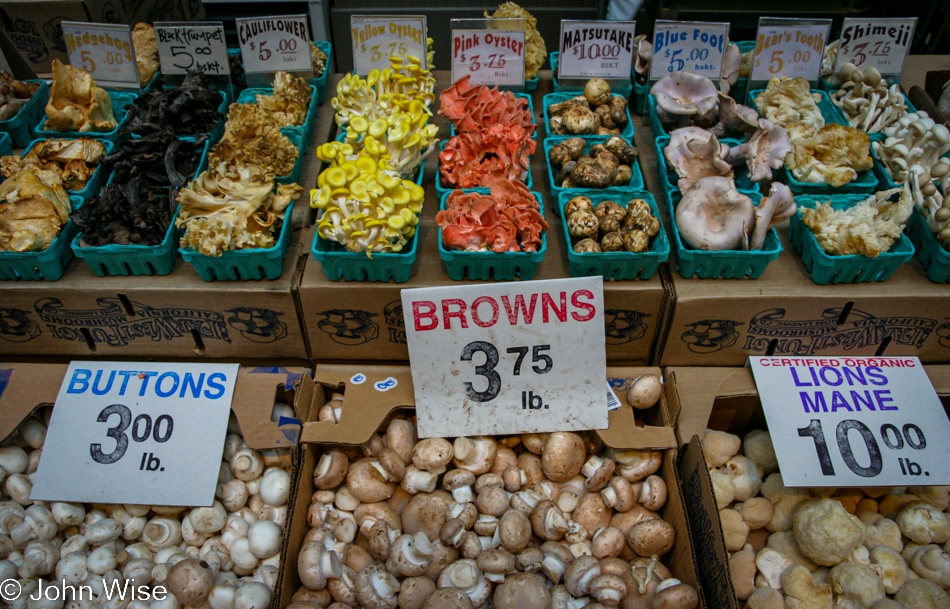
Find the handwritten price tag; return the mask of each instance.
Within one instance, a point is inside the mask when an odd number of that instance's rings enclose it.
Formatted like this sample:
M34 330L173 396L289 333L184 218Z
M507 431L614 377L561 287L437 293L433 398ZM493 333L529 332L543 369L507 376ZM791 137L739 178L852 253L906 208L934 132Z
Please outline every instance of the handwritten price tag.
M140 88L139 78L130 29L128 25L62 21L62 27L71 65L82 69L90 74L99 86L118 88Z
M801 77L813 82L819 77L823 52L832 20L822 20L822 24L814 21L804 24L799 21L774 18L761 18L757 31L755 55L751 77L751 81L767 81L775 76Z
M179 74L186 74L188 70L198 70L209 75L229 75L230 71L223 25L219 22L215 23L207 23L199 22L183 24L168 22L154 22L162 74L166 75Z
M486 435L607 428L608 409L603 384L606 376L605 347L603 332L603 278L580 278L401 290L403 309L407 314L406 325L420 437Z
M307 17L303 15L253 18L240 18L236 20L245 73L270 73L283 70L289 72L312 72L312 62L310 46L310 39L307 27Z
M917 17L902 19L844 19L838 52L835 64L835 74L839 73L842 66L850 62L863 71L870 67L876 68L881 74L900 75L910 48L917 21Z
M785 484L790 487L849 487L927 485L950 484L950 470L946 466L950 453L950 423L918 357L877 358L851 357L751 357L750 361Z
M178 364L115 362L72 362L57 397L31 496L33 500L168 505L208 506L213 501L234 388L239 368L238 364Z
M470 82L475 85L504 86L522 86L524 82L525 31L521 29L495 29L489 30L453 29L453 49L452 78L453 82L466 75L470 75Z
M427 69L427 28L425 16L351 16L350 22L353 46L354 68L358 75L365 76L374 69L382 70L391 67L390 57L395 56L406 58L410 56L418 58L423 69Z
M705 76L716 81L720 78L723 55L729 32L729 23L699 22L682 22L657 20L655 24L654 45L654 53L651 65L650 80L656 80L669 73L684 70Z
M636 23L634 22L561 20L560 51L558 65L558 79L574 78L585 79L597 77L608 79L630 79Z

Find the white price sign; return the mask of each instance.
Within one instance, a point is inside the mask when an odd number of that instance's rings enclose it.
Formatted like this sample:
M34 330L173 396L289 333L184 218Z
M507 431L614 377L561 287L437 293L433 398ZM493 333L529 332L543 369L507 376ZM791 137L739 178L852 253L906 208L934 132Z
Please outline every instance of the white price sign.
M835 74L839 73L842 66L850 62L861 70L874 67L882 74L898 75L902 72L906 57L909 53L917 21L915 17L900 19L864 19L848 18L844 19L835 66Z
M866 487L950 484L950 423L918 357L751 357L750 361L785 485L791 487Z
M418 58L423 69L427 69L427 29L426 16L355 16L350 17L355 72L359 75L365 76L374 69L389 69L391 64L390 57L395 56L406 58L410 56Z
M230 72L223 24L218 23L191 22L187 23L157 22L154 24L162 73L166 75L176 74L181 75L185 74L190 70L197 70L212 76L220 75L227 76Z
M769 81L772 77L783 76L791 78L801 77L815 82L819 77L823 53L832 20L811 20L807 23L792 19L770 18L760 18L756 40L755 55L750 80L755 81Z
M615 21L584 21L562 20L558 66L558 79L574 78L583 79L590 78L619 79L630 80L636 24L634 21L621 22Z
M70 64L89 73L99 86L117 88L139 88L140 84L130 28L128 25L62 21L63 36L67 46Z
M604 389L606 373L602 277L579 278L402 290L419 434L423 437L510 434L576 430L605 429L608 424L608 406Z
M705 76L716 81L720 78L722 62L725 46L728 41L729 23L703 22L684 22L659 20L655 22L654 45L654 53L652 58L650 80L657 80L670 73L684 70Z
M209 506L213 503L234 388L239 368L237 364L94 362L71 362L56 401L31 496L32 500L157 505Z
M236 19L242 59L246 73L270 73L279 71L296 72L312 72L312 60L306 15L294 15L253 18L240 18Z
M522 25L521 29L453 29L452 82L456 81L468 74L472 85L504 86L523 86L524 79L525 32ZM453 26L456 21L469 21L467 20L453 20Z

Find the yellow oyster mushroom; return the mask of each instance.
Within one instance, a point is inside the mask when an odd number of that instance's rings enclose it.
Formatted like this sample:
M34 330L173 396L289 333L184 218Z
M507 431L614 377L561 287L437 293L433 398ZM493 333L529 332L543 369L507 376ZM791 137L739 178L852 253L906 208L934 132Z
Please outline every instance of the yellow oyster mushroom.
M341 167L332 167L323 172L326 177L326 183L333 187L340 187L345 186L348 181L347 172Z
M378 170L378 166L375 160L369 156L365 155L361 155L355 162L355 164L361 173L374 173Z
M394 215L389 217L388 221L388 225L392 228L396 230L400 230L406 226L406 220L400 215Z
M369 126L368 121L364 117L360 116L355 116L350 119L349 123L348 130L352 130L358 133L362 133L366 132Z
M359 170L355 163L351 161L348 161L341 164L340 167L344 172L346 177L346 181L349 182L355 179L359 174Z

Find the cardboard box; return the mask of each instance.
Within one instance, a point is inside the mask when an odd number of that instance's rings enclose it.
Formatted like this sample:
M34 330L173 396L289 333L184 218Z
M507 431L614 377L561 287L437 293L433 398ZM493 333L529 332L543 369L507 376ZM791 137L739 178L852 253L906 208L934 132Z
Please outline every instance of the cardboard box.
M734 433L741 436L753 429L767 429L752 372L749 368L666 368L664 373L668 409L675 424L680 447L685 445L679 466L679 474L697 556L698 572L709 606L725 609L739 609L740 603L736 597L729 570L729 561L706 460L699 440L707 428ZM945 408L950 409L950 366L925 366L926 371Z
M299 324L292 288L298 268L297 246L293 242L286 256L282 276L274 281L205 282L179 257L171 274L164 276L97 277L83 260L73 259L61 280L54 282L4 282L0 304L0 357L25 356L83 357L93 359L120 359L137 357L230 359L255 358L307 359L307 352Z
M437 153L426 159L425 174L426 195L418 235L419 242L412 276L407 283L329 281L319 261L313 260L309 253L314 235L310 233L300 238L308 257L301 282L295 289L312 359L319 361L409 361L400 294L401 289L478 283L469 281L456 282L450 279L439 256L438 229L435 219L440 203L433 186L437 170ZM607 361L616 364L645 365L653 361L651 356L672 297L671 286L658 273L650 279L604 283ZM542 142L543 134L531 162L532 190L541 194L546 218L551 226L547 232L547 252L533 279L541 280L571 277L560 219L552 214L556 201L550 193ZM532 94L534 111L541 132L543 121L542 96L553 91L550 76L541 79L538 90ZM429 120L440 126L440 138L449 139L449 122L438 113ZM436 91L450 86L448 71L437 71ZM332 112L328 111L329 120L315 133L332 135ZM641 156L653 147L638 139ZM642 130L642 118L634 116L635 130ZM329 87L333 91L340 76L333 74ZM643 172L654 171L642 166Z
M413 409L414 397L409 368L362 365L321 366L315 372L311 401L301 438L301 470L285 570L281 584L281 596L288 602L300 583L296 570L296 558L309 527L306 516L314 486L310 475L324 449L333 446L354 448L367 442L376 431L384 429L393 411ZM696 587L697 581L691 543L680 493L673 489L677 483L676 450L670 447L670 428L647 427L638 429L633 423L633 416L630 407L610 412L610 429L597 432L606 445L621 448L647 448L664 449L664 462L659 474L667 481L670 492L666 506L660 511L662 517L673 525L677 531L674 549L662 559L674 576ZM329 392L342 390L345 396L343 414L339 425L316 421L320 407L326 402ZM621 387L630 379L645 373L657 373L657 369L609 368L607 373ZM391 377L397 380L397 385L388 391L380 392L373 389L374 383ZM663 400L653 414L660 422L669 423ZM348 382L357 372L366 374L366 381L358 385ZM305 396L306 388L301 387L301 396Z
M56 58L68 64L68 55L60 24L61 20L87 22L114 23L125 23L127 14L121 0L1 0L0 5L3 15L3 26L20 53L38 74L50 74L52 59Z
M310 394L299 388L312 389L309 368L285 368L276 373L270 368L260 369L242 368L239 372L232 400L231 408L240 425L245 444L257 450L288 449L291 462L292 491L288 504L287 524L292 522L292 511L300 472L297 446L304 414L301 409L309 405ZM38 408L53 405L69 365L64 364L0 363L0 439L7 439L25 418ZM298 418L276 422L271 420L274 402L292 405ZM292 527L288 525L284 527L281 551L282 567L287 564L287 551L293 540L291 536ZM279 592L284 569L281 568L270 609L279 609L288 605L290 601L282 599ZM296 577L296 552L293 559Z
M758 280L684 279L671 268L675 297L661 343L659 364L665 366L742 366L750 355L858 355L919 356L924 363L950 363L950 321L947 285L929 282L917 257L902 266L885 282L827 285L813 283L801 259L787 238L787 224L778 228L783 247L780 258L772 263Z

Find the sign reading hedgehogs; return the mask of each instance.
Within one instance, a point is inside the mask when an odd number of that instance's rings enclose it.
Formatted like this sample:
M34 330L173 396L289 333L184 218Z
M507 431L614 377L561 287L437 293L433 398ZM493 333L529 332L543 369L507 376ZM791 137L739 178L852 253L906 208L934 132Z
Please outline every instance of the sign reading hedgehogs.
M604 326L603 281L601 277L579 278L401 290L420 437L442 437L604 429L608 426L608 407L603 385L606 374Z

